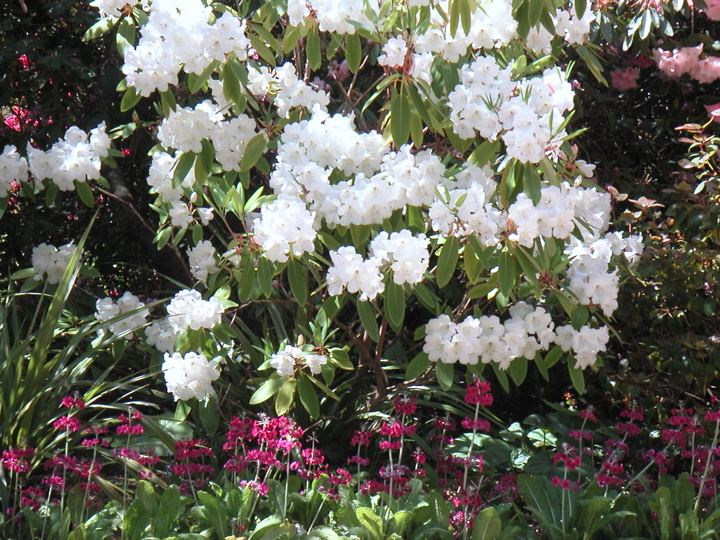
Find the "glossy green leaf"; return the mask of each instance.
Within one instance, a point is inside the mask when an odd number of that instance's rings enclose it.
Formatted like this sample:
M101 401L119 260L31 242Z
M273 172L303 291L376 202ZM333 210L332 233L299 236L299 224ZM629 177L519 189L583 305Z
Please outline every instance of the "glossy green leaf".
M515 267L514 259L509 250L505 250L500 254L498 274L499 288L500 292L506 297L509 298L517 279L517 271Z
M252 395L249 402L252 405L256 405L265 402L278 392L286 379L286 377L278 376L274 374L268 380L264 381Z
M94 24L87 30L83 36L82 41L90 41L98 38L110 31L114 26L118 19L112 18L103 18Z
M173 188L178 188L185 179L192 168L196 159L196 154L192 152L189 152L181 155L176 164L174 169L172 182Z
M379 340L379 328L374 311L371 304L368 302L357 300L357 309L360 320L365 330L372 339L376 342Z
M85 182L76 181L74 182L77 194L81 200L87 207L92 208L95 201L93 192L90 186Z
M469 163L476 166L481 167L493 160L500 150L501 146L500 139L493 141L485 141L481 144L472 152L468 158Z
M568 369L571 379L573 385L576 390L580 395L584 394L585 390L585 383L583 371L580 368L576 367L576 362L574 358L568 358Z
M319 401L312 383L307 377L300 376L298 380L298 393L301 403L312 419L317 419L320 414L320 408Z
M261 132L254 136L248 143L240 163L241 172L249 171L258 161L266 149L267 145L264 132Z
M287 269L288 271L288 277L292 294L299 305L304 306L307 301L309 292L308 290L307 273L306 269L301 262L295 259L290 259Z
M436 375L438 382L443 390L448 391L453 385L455 368L453 363L446 363L439 361L436 364Z
M510 376L518 387L524 382L527 373L528 367L528 363L527 359L523 357L519 357L511 361L510 365L507 370Z
M405 380L408 381L412 380L426 372L433 364L428 358L428 354L424 352L419 352L408 366L405 373Z
M390 114L391 114L390 121L391 132L394 144L398 148L407 142L410 133L411 111L410 103L408 97L403 90L394 93L391 99Z
M135 88L131 86L132 87L128 87L123 96L120 105L120 110L123 112L129 111L131 109L139 102L142 96L139 94L137 94Z
M272 297L273 287L274 265L270 260L265 257L260 257L258 260L258 265L257 274L261 291L266 298Z
M406 303L404 291L401 285L397 285L393 280L387 280L384 295L385 300L384 307L385 314L391 326L396 332L400 331L403 325L405 315Z
M359 34L357 32L351 35L345 35L345 52L347 64L350 71L354 73L357 72L362 60L362 46Z
M219 424L219 413L217 401L214 395L210 394L206 399L199 402L198 407L198 411L202 425L208 435L212 437L215 433Z
M450 280L454 275L459 257L459 240L455 237L451 235L446 241L441 250L436 269L436 282L438 287L443 287L448 284Z
M306 52L308 62L312 70L317 70L321 65L322 60L320 38L317 26L314 25L307 37L305 50Z
M294 400L297 383L296 379L291 378L287 378L277 393L275 404L275 411L278 416L281 416L287 413L290 409Z

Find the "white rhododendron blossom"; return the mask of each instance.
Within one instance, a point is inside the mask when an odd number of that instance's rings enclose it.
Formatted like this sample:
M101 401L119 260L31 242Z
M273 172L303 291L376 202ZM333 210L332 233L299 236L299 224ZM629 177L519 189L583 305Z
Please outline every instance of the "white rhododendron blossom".
M308 210L304 203L295 199L280 197L269 205L262 208L261 217L254 220L254 232L256 241L264 247L266 256L273 261L282 263L287 261L290 255L299 256L306 252L313 252L316 233L315 213Z
M89 180L96 180L100 177L101 159L109 155L110 140L105 131L106 127L104 121L96 128L87 133L75 126L70 127L66 132L64 138L53 145L47 152L34 148L28 143L27 149L29 168L36 182L40 183L45 179L49 179L57 186L60 191L70 191L75 189L75 182L85 182Z
M184 356L176 352L171 355L165 353L162 368L167 386L167 391L173 394L175 401L181 400L185 401L194 397L199 400L205 399L212 391L212 382L219 378L220 372L216 361L209 361L202 353L188 352Z
M609 339L609 329L605 326L598 328L592 328L588 326L584 326L577 332L570 324L556 328L557 335L556 342L566 352L573 351L576 362L576 368L582 369L594 365L597 360L598 353L606 350L606 346Z
M223 62L231 55L242 61L246 59L250 43L245 34L246 27L245 22L227 12L217 18L214 24L210 24L212 9L199 0L152 0L148 22L142 28L141 37L136 47L128 47L125 51L122 70L128 84L136 89L137 93L146 97L156 90L163 91L178 83L178 74L181 65L186 73L200 74L214 61Z
M153 346L162 352L170 353L174 351L175 341L180 332L175 329L167 319L162 319L145 328L146 341L149 345Z
M112 334L125 334L125 339L131 339L134 335L131 331L144 326L146 317L150 314L147 309L139 309L145 305L137 297L129 292L125 292L122 296L115 301L111 298L107 298L101 299L96 302L96 311L95 318L102 323L120 315L124 315L121 319L108 325L107 328ZM129 313L137 310L137 312L129 316Z
M10 145L5 147L0 157L0 197L5 197L12 191L14 187L19 187L19 184L27 181L29 171L26 158L20 156L15 146Z
M429 260L429 254L428 249L429 241L424 234L415 236L408 230L403 230L389 235L384 231L378 234L369 246L373 257L384 263L388 262L393 273L393 279L396 284L401 285L405 283L414 284L421 282L428 268Z
M167 305L168 320L172 328L177 332L181 332L187 328L198 330L202 328L210 329L221 322L221 317L224 309L218 298L212 297L208 300L203 300L201 295L198 291L185 289L177 293L171 302Z
M364 259L358 254L353 246L345 246L330 252L333 265L328 270L326 277L329 295L339 295L345 290L352 294L360 292L360 300L372 300L384 292L385 288L380 270L381 260L374 258Z
M125 0L93 0L90 5L99 9L101 17L116 17L120 16L127 5L133 6L136 2Z
M291 25L296 26L302 25L306 18L312 14L318 22L320 31L342 34L352 34L356 33L356 27L350 21L372 27L373 23L367 18L366 9L370 9L376 13L380 10L381 2L377 0L344 0L340 1L334 0L289 0L287 11Z
M322 371L322 366L327 364L328 360L327 355L306 353L302 349L287 344L284 349L271 356L269 360L269 365L274 369L278 375L285 377L291 377L295 375L295 370L305 365L313 375L319 375Z
M187 251L190 270L194 278L205 283L209 274L214 273L219 270L216 264L215 260L217 253L210 240L204 240L199 242L196 246Z
M378 58L378 64L389 67L400 68L404 66L408 52L408 47L406 41L401 38L390 38L387 43L383 47L383 53Z
M57 284L62 278L66 270L75 251L76 247L72 242L57 248L52 245L42 243L32 249L32 266L35 273L34 280L41 281L45 275L48 284Z
M330 101L330 96L324 91L315 89L299 78L294 65L288 62L271 72L265 65L260 69L251 68L248 70L249 88L252 93L261 98L272 98L280 116L288 117L291 109L298 107L310 109L316 107L325 110Z
M431 361L448 363L474 364L496 362L501 369L508 369L512 360L522 357L533 359L536 352L548 349L555 340L554 324L549 314L541 307L533 307L523 302L519 302L509 309L510 318L503 322L496 316L470 317L459 323L454 323L447 314L431 320L427 323L424 350Z

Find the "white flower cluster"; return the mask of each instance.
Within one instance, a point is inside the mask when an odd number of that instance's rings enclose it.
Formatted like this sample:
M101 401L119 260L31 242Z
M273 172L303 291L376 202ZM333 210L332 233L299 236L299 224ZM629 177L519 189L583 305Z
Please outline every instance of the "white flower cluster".
M527 47L538 54L550 54L552 50L552 41L557 36L562 36L567 43L575 45L579 45L587 42L589 38L590 27L595 18L593 11L588 7L585 11L582 18L578 19L575 9L575 6L571 6L569 10L558 9L553 19L555 30L555 34L550 33L545 27L541 25L531 28L526 40Z
M584 245L578 243L566 250L570 256L570 265L567 273L569 280L568 290L576 296L580 304L589 305L599 305L605 315L609 317L618 307L617 297L619 286L619 278L617 269L610 271L610 267L613 257L624 255L629 264L633 264L639 257L642 252L642 243L640 237L636 236L625 238L619 233L608 233L605 237Z
M136 1L120 0L93 0L90 5L98 9L102 18L113 17L119 17L127 6L133 6L137 3Z
M188 328L198 330L203 328L210 329L221 322L221 317L224 309L218 298L212 297L208 300L203 300L201 295L198 291L185 289L178 292L173 299L167 306L168 320L170 325L177 334Z
M572 187L567 183L563 183L561 187L549 186L541 189L540 201L536 205L522 192L510 207L508 213L516 228L516 232L511 235L511 239L526 247L532 247L534 239L538 237L568 239L576 226L581 230L584 238L593 239L606 230L609 224L611 198L609 194L590 189Z
M196 246L187 251L190 270L195 279L205 283L209 275L219 270L216 264L215 259L217 253L211 242L207 240L199 241Z
M138 309L145 305L134 295L129 292L125 292L116 302L110 297L98 300L96 303L96 311L95 318L102 323L120 315L125 315L123 318L107 326L108 330L115 335L125 333L125 339L132 339L133 335L132 331L143 326L146 318L150 314L147 309ZM137 312L131 315L127 315L131 312L137 310Z
M173 394L175 400L188 400L194 397L199 400L206 398L212 391L212 382L218 379L220 375L217 361L208 361L203 354L188 352L183 356L176 352L171 355L165 354L162 368L167 386L167 391Z
M426 32L414 38L414 50L418 53L429 53L440 54L448 61L453 63L466 53L469 47L476 49L489 49L502 47L510 42L517 34L517 22L512 16L512 2L505 0L487 0L473 3L474 10L471 14L471 26L468 33L460 26L453 37L450 32L446 14L450 12L450 6L448 0L442 0L434 3L431 12L430 26Z
M375 0L289 0L287 11L291 26L300 26L312 14L318 22L320 31L342 34L354 34L357 28L348 21L353 21L372 28L373 24L365 13L368 8L376 13L380 10L381 1Z
M541 161L546 151L566 134L558 129L564 119L564 114L573 109L574 92L563 71L556 69L546 69L540 77L512 81L512 64L503 69L493 57L481 56L471 64L463 66L460 71L461 83L448 95L454 132L464 139L474 138L476 132L488 140L502 139L506 146L507 155L525 163L537 163Z
M315 89L297 77L295 66L289 62L271 71L265 65L258 69L248 65L248 87L251 93L262 98L271 96L280 116L288 117L291 109L298 107L303 107L309 109L318 106L324 110L330 102L330 96L324 91Z
M496 362L501 369L507 369L513 360L520 357L532 359L537 351L547 350L556 337L551 316L541 307L533 307L523 302L519 302L509 309L510 318L503 323L497 316L469 317L460 323L454 323L447 314L431 320L427 323L424 350L431 361L439 361L446 363L474 364Z
M262 217L255 219L253 229L256 241L262 245L267 258L273 261L283 263L287 261L290 254L298 257L307 252L313 252L316 229L320 226L316 222L315 213L308 210L304 202L293 198L280 196L280 197L262 209Z
M10 145L5 147L0 157L0 197L6 197L16 183L26 182L28 178L28 167L26 159L19 155L15 146Z
M162 319L145 328L146 342L150 345L155 347L160 351L169 353L174 351L175 347L174 347L176 339L179 334L171 325L168 319Z
M496 190L496 184L492 177L492 170L487 166L481 168L468 164L464 170L456 176L456 181L454 185L446 186L446 191L440 191L439 195L429 208L429 215L433 230L440 232L443 236L452 236L463 237L475 235L483 246L492 246L498 244L500 234L506 229L507 216L502 212L491 202Z
M429 264L428 240L423 233L415 237L408 229L388 235L385 231L380 232L370 244L370 258L364 259L358 254L353 246L345 246L330 252L333 265L329 267L326 279L329 295L340 295L345 289L352 294L359 292L361 300L372 300L384 292L383 267L387 266L393 273L393 279L396 284L416 284L423 280Z
M286 377L290 377L294 376L296 368L304 366L308 367L313 375L317 375L321 373L323 365L327 364L328 359L326 355L305 353L302 349L289 345L287 345L284 349L271 356L269 362L270 366L275 369L278 375Z
M166 91L169 86L178 84L178 73L180 64L186 73L201 74L213 61L224 62L232 53L240 60L245 60L250 43L245 34L245 22L226 11L213 24L209 24L213 18L212 9L199 0L153 0L148 21L142 29L142 34L137 46L126 49L122 71L126 76L127 83L141 95L147 97L155 90Z
M27 149L29 167L35 181L39 186L46 177L57 185L58 189L62 191L70 191L75 189L74 182L85 182L89 180L96 180L100 177L101 159L108 156L110 147L110 140L105 131L104 121L96 128L91 130L89 134L74 125L66 131L64 138L56 143L47 152L34 148L28 142Z
M566 352L573 351L576 361L576 368L583 369L596 363L598 353L605 350L609 337L609 331L607 327L593 328L584 325L578 332L571 325L566 325L557 328L556 343Z
M33 248L32 255L32 266L35 273L34 280L39 281L43 279L43 275L46 275L48 284L56 284L61 280L65 272L76 249L72 242L57 248L52 245L43 243Z
M388 67L401 68L405 65L409 49L405 40L401 38L394 38L389 39L382 49L383 53L377 58L378 64Z

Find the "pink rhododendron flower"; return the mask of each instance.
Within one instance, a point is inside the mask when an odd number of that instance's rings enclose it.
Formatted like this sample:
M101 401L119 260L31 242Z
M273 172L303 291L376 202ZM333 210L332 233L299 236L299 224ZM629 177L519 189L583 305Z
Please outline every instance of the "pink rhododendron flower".
M709 19L715 21L720 21L720 0L705 0L706 7L700 11L704 12Z
M622 69L617 69L611 72L611 82L614 88L620 91L626 91L637 87L637 80L640 74L640 69L633 67L630 67Z

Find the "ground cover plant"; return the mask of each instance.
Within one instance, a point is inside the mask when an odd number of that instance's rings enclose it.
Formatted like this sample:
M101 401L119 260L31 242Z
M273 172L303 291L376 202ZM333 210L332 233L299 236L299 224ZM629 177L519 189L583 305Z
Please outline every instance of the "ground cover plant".
M0 188L5 260L1 314L2 531L6 538L646 538L710 538L720 534L717 492L719 415L714 382L719 367L717 300L718 264L718 59L715 3L494 1L239 2L94 0L21 3L9 8L16 24L3 30L13 68L5 73ZM52 109L69 100L81 102L70 114ZM49 57L30 53L30 44L48 47ZM71 28L62 47L57 28ZM73 53L96 51L75 63ZM56 64L76 66L59 75ZM39 20L54 32L38 33Z

